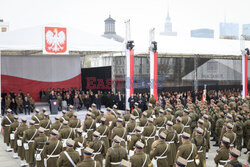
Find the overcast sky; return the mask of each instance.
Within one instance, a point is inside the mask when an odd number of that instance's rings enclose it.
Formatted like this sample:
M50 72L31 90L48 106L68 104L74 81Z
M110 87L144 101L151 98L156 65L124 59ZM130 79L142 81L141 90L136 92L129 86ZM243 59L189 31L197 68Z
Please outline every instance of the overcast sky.
M87 32L89 32L100 35L104 33L104 20L108 17L109 13L116 21L116 30L118 34L124 37L125 33L125 27L124 22L127 18L131 20L131 34L132 38L141 38L148 37L149 28L155 27L158 34L163 31L168 5L173 25L173 30L178 32L178 36L190 36L190 29L203 28L211 28L215 30L215 36L218 36L219 26L219 22L223 22L226 15L226 21L242 24L250 23L250 0L0 0L0 17L10 24L10 30L26 27L46 24L47 23L58 23L67 26L75 27Z

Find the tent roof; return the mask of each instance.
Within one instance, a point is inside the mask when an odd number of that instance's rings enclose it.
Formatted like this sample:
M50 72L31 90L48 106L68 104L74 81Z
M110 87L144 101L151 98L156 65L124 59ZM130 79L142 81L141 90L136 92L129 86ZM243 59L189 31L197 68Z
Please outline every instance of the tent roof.
M32 27L21 29L15 30L3 33L0 33L0 48L1 50L12 51L42 51L43 47L44 30L44 26L34 26L36 27ZM94 53L101 52L119 52L123 51L123 44L115 41L114 40L110 40L100 36L91 34L92 33L87 33L80 30L69 27L67 27L67 37L68 47L70 52L79 52L83 51L88 52L96 52ZM54 26L58 26L58 25L52 25ZM60 27L65 27L63 26L59 26Z

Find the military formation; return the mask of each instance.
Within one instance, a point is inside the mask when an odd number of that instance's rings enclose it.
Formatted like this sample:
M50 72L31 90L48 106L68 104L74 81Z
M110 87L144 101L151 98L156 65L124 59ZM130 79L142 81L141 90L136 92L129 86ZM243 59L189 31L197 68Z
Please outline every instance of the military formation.
M13 158L20 158L21 162L21 166L54 167L56 166L61 167L121 167L150 167L154 166L163 167L173 167L177 166L184 167L206 167L207 154L212 147L219 147L214 157L214 166L239 167L244 166L237 158L243 154L248 154L248 164L250 160L250 114L249 110L250 104L250 96L246 100L236 101L232 96L226 103L223 99L215 103L212 99L209 103L198 101L194 103L188 98L185 107L178 98L176 104L172 105L168 99L166 102L166 107L163 109L155 99L151 100L152 103L148 103L147 110L143 111L138 107L138 103L136 101L132 110L128 108L124 111L118 110L116 105L105 110L98 110L95 104L89 107L84 120L79 120L77 112L73 110L74 106L70 106L68 111L62 110L62 116L55 116L53 121L45 108L41 110L37 109L29 121L24 117L20 118L16 115L12 115L12 111L8 109L7 114L2 120L2 125L4 137L4 142L7 146L7 151L13 151ZM213 146L210 145L210 138L216 142ZM243 147L247 148L247 152L242 151Z

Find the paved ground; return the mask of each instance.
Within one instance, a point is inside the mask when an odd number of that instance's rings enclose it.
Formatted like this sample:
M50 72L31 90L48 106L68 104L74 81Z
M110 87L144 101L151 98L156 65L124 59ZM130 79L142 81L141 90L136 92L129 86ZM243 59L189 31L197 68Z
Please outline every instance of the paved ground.
M6 150L6 146L3 142L3 137L4 136L0 135L0 167L16 167L20 166L20 160L18 159L13 159L12 156L13 153L8 152L4 151ZM211 145L212 147L208 154L208 159L206 163L207 165L207 167L215 167L215 165L213 159L216 154L216 149L217 151L218 147L213 147L214 142L211 142ZM245 149L242 150L242 156L240 158L240 162L246 164L247 160L247 155L243 153L247 150ZM79 118L83 121L86 113L86 110L83 110L78 112ZM54 120L53 118L56 116L52 115L50 117ZM42 106L38 106L38 108L41 108L45 106L40 105ZM28 119L30 119L30 116L27 116ZM58 114L61 115L61 113ZM24 114L20 115L23 116L23 115ZM0 122L1 124L1 119Z

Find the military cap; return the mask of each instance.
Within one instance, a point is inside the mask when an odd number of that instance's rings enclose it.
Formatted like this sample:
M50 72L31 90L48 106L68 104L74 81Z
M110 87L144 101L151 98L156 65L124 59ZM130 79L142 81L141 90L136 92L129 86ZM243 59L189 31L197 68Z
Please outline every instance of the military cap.
M234 101L236 99L234 97L230 97L230 100Z
M173 126L173 122L171 121L167 121L166 125L167 124L169 126Z
M118 109L117 114L121 115L123 113L121 112L123 111L119 110Z
M232 129L233 127L234 126L230 123L227 123L226 127L229 129Z
M88 147L87 146L84 150L84 154L88 155L92 155L94 151L94 150Z
M131 120L135 120L137 118L133 115L131 115L130 118Z
M222 139L222 142L225 144L229 144L230 143L230 139L224 136Z
M126 108L126 111L130 111L130 108Z
M27 118L25 117L23 117L21 118L22 122L26 122L27 120Z
M51 134L55 136L58 135L58 131L54 129L51 131Z
M208 115L204 114L203 117L203 118L208 119Z
M182 138L187 139L191 138L190 137L190 134L185 132L182 134Z
M148 118L148 122L149 122L153 123L154 119L152 118Z
M73 105L70 105L69 108L72 109L73 109Z
M45 111L44 116L49 116L49 114L50 113L46 112Z
M105 113L105 111L104 110L100 110L101 113Z
M38 114L40 110L37 108L35 110Z
M166 134L163 132L162 131L159 135L159 138L164 139L166 139Z
M232 115L231 114L227 114L227 116L226 117L230 119L232 119Z
M96 104L94 103L93 102L92 107L96 107Z
M44 133L45 129L46 128L40 127L38 129L39 133Z
M7 111L9 114L12 110L11 109L7 109Z
M241 100L243 98L240 96L238 96L238 99Z
M34 125L35 123L35 121L34 120L30 120L29 123L30 125Z
M100 133L96 131L94 131L93 134L94 137L100 137Z
M135 102L135 106L138 106L138 104L139 103Z
M89 106L88 111L92 111L92 107L91 109Z
M112 105L114 106L112 107L116 109L118 107L116 105Z
M241 106L245 107L249 106L245 103Z
M46 108L44 107L41 109L44 111L46 111Z
M18 119L18 115L14 115L14 119Z
M182 122L182 118L178 116L176 119L178 122Z
M178 167L183 167L187 166L187 160L183 158L180 156L179 156L176 162L176 165L180 166Z
M67 139L66 144L68 147L73 147L75 142L76 141L74 141L71 139Z
M203 134L204 130L202 128L198 127L196 130L197 133L202 134Z
M126 160L122 159L121 163L121 167L131 167L131 162L130 162Z
M237 115L237 117L241 120L244 118L240 115Z
M164 113L165 111L162 109L159 110L160 113Z
M107 107L109 108L106 108L107 111L111 111L111 108Z
M189 113L189 110L188 109L184 109L183 112L188 113Z
M79 115L75 112L74 111L73 116L77 117Z
M167 108L166 110L167 112L171 112L173 110L171 108Z
M123 119L122 118L118 118L117 121L118 122L123 122Z
M76 131L76 132L81 134L83 131L81 128L77 128Z
M235 148L233 148L230 152L230 153L233 157L237 157L236 158L240 156L240 151Z
M54 117L56 118L54 119L59 120L60 118L60 116L58 115Z
M152 107L152 104L150 103L147 105L150 107Z
M223 117L225 116L223 112L220 112L220 116Z
M250 98L250 96L246 96L246 99L249 100Z
M204 124L204 120L200 119L198 121L199 124Z
M105 116L104 118L103 116L101 119L102 122L105 122L106 120Z
M68 112L66 110L62 110L62 113L65 114Z
M91 112L87 112L87 116L92 116L92 113Z
M135 148L142 149L144 148L144 145L141 141L137 141L135 146L137 147Z
M142 132L142 128L139 126L137 126L135 130L138 132Z
M142 115L147 116L147 113L145 112L143 112Z
M116 135L114 138L114 142L119 143L121 142L121 138L120 137Z
M64 120L63 123L63 125L68 125L68 121Z

